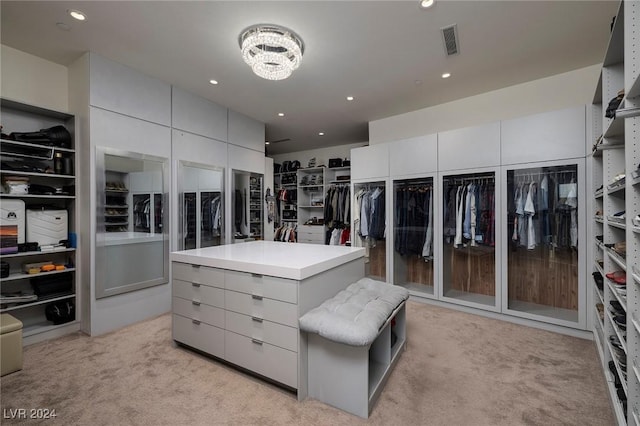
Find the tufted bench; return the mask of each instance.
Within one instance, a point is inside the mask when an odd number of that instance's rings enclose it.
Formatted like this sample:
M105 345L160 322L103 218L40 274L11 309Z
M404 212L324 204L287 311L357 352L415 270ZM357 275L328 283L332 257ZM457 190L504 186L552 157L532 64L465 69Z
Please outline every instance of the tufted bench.
M409 295L407 289L367 278L362 278L302 316L299 320L300 329L308 334L308 388L309 396L361 417L367 418L401 352L406 346L406 325L405 302Z

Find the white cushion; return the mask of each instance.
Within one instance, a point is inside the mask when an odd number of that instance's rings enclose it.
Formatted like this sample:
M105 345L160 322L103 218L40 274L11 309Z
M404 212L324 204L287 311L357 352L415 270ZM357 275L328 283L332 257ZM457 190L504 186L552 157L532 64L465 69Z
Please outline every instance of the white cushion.
M309 311L299 319L300 329L307 332L316 333L329 340L354 346L368 346L375 340L382 326L394 310L408 298L409 292L404 288L368 278L362 278L323 303L319 306Z

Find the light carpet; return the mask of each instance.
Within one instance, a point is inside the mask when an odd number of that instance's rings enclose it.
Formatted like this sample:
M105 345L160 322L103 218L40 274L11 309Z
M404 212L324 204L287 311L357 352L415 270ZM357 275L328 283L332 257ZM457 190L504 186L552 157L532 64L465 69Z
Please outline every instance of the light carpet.
M9 409L55 408L57 417L41 424L88 425L344 425L350 424L406 425L614 425L614 420L599 359L593 342L430 305L409 301L407 305L407 348L400 358L368 420L362 419L311 399L299 403L293 394L174 344L171 339L171 318L168 314L98 337L89 337L79 333L26 347L24 353L24 370L0 378L1 407L5 418ZM12 424L21 422L2 418L0 424Z

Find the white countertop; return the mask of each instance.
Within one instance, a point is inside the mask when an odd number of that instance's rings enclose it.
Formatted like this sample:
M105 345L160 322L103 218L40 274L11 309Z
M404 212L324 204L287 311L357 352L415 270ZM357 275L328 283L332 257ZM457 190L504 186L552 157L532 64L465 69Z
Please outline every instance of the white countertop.
M356 259L364 257L365 249L353 247L267 241L255 241L238 244L233 244L174 252L171 253L171 260L181 262L232 270L241 271L290 279L301 280Z

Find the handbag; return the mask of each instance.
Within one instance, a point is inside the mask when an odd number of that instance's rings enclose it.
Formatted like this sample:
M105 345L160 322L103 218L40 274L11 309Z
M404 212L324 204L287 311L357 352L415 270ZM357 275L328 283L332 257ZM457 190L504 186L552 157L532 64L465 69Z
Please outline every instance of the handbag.
M45 308L45 316L47 320L53 322L54 325L63 324L75 320L75 305L73 300L63 300L48 304Z

